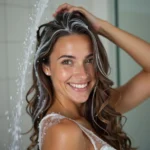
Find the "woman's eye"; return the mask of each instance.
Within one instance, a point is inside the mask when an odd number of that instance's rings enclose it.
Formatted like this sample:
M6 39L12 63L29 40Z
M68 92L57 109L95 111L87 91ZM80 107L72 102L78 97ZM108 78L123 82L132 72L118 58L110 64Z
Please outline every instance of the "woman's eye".
M93 63L93 58L91 58L87 60L86 63Z
M73 64L72 63L72 61L70 60L66 60L62 61L62 64L69 65Z

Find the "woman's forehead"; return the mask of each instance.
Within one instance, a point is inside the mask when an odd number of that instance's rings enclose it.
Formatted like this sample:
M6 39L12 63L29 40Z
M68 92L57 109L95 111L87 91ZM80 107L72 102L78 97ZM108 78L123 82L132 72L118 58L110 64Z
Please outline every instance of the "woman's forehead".
M58 40L54 46L53 48L53 52L57 54L58 55L66 54L71 55L86 55L92 52L92 44L90 38L86 35L80 35L74 34L76 35L71 35L62 37L58 39Z

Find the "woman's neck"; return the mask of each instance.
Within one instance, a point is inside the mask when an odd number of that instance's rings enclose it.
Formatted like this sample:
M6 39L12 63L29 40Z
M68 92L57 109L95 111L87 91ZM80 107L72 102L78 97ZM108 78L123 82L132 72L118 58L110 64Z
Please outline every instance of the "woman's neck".
M67 104L65 103L60 102L60 100L56 99L53 104L50 108L47 113L48 114L52 112L59 113L67 117L75 120L79 120L83 117L82 108L83 105L78 106L72 103Z

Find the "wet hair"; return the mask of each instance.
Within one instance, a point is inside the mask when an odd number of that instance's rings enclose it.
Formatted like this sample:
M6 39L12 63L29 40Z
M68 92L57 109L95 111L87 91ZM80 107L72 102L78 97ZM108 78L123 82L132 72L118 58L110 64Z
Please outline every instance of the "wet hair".
M118 150L131 150L135 149L131 147L131 140L123 130L122 120L124 116L123 116L113 108L110 105L109 101L111 96L111 92L113 83L108 77L108 73L110 68L106 52L96 32L90 23L83 14L77 11L70 13L66 12L62 12L57 15L54 20L39 26L37 33L37 43L34 61L33 70L33 84L27 93L26 98L28 104L26 109L28 114L31 116L33 122L33 126L30 131L32 130L32 134L30 138L31 142L30 147L29 145L28 150L32 149L36 146L38 146L38 139L39 129L38 127L41 120L46 114L49 109L52 105L54 101L54 88L50 77L45 75L42 68L42 64L49 64L49 57L53 51L53 47L59 38L65 36L76 34L80 35L81 34L87 35L90 39L92 44L94 59L93 63L95 71L96 82L92 90L88 99L84 104L84 117L89 121L96 132L97 132L98 136Z

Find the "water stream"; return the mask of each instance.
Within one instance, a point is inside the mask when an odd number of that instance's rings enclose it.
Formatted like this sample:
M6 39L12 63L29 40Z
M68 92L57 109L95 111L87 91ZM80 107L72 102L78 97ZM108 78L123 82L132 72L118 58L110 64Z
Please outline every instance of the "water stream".
M17 91L16 93L17 97L17 102L11 113L11 122L10 127L8 131L11 135L11 140L9 148L9 150L20 150L22 149L21 144L22 146L22 135L20 134L22 131L21 127L22 115L22 110L24 102L26 102L25 99L25 89L27 81L27 74L28 76L31 72L27 69L32 65L33 61L35 49L32 47L35 45L36 39L36 32L40 23L42 16L45 10L48 5L48 1L50 0L37 0L34 6L34 13L29 16L29 25L24 43L24 58L18 64L19 76L17 80L16 79ZM8 115L8 111L4 114ZM12 97L10 97L10 100L12 100Z

